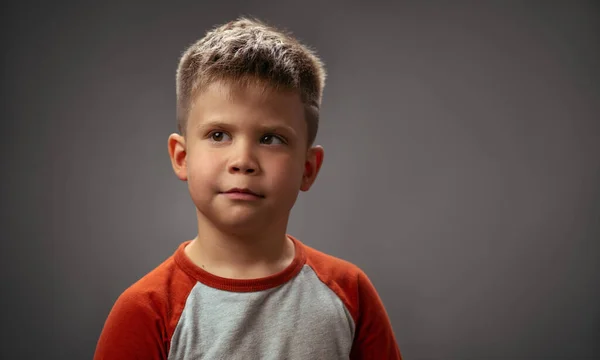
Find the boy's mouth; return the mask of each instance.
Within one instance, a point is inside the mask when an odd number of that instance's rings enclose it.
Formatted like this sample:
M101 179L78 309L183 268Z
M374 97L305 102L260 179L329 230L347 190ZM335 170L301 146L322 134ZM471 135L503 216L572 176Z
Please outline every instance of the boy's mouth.
M247 188L232 188L224 192L221 193L224 194L229 195L232 197L243 199L246 198L264 198L264 195L262 195L251 190Z

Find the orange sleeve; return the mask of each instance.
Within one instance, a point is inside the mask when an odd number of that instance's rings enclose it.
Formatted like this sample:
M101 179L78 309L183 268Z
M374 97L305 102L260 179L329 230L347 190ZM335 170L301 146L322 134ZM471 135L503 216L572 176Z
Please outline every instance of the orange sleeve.
M376 360L400 360L402 359L398 345L388 315L380 298L375 288L369 279L363 272L359 272L358 277L358 299L357 303L358 311L356 323L355 339L350 356L350 360L378 359Z
M146 360L167 359L167 349L165 329L162 319L156 310L156 305L147 294L126 291L116 301L105 323L97 344L94 360L124 360L141 359Z

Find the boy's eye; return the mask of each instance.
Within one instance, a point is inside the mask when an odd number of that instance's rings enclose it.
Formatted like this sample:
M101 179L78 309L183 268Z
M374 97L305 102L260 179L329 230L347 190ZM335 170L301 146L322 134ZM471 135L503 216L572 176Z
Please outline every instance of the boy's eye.
M225 132L221 131L215 131L210 134L211 141L212 140L216 142L220 142L224 140L228 135Z
M285 142L282 138L276 135L268 134L270 135L266 135L261 138L261 143L269 145L276 144L284 144Z

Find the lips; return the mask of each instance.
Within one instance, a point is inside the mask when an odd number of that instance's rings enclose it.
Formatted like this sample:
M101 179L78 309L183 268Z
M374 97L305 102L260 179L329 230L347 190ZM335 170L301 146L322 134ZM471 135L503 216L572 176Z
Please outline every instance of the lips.
M264 196L247 188L232 188L222 193L226 194L230 194L234 195L236 194L252 196L260 198L263 198Z

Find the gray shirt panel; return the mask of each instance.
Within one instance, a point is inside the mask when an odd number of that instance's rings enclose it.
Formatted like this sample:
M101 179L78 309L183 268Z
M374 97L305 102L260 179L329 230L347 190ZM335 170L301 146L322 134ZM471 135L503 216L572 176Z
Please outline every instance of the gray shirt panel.
M213 288L198 282L194 287L188 297L182 314L172 336L168 359L172 360L209 359L213 360L222 359L234 360L241 359L281 360L310 359L348 359L354 338L355 325L351 315L339 297L328 286L321 282L317 275L309 265L304 265L301 271L291 280L277 287L262 291L252 292L231 292Z

